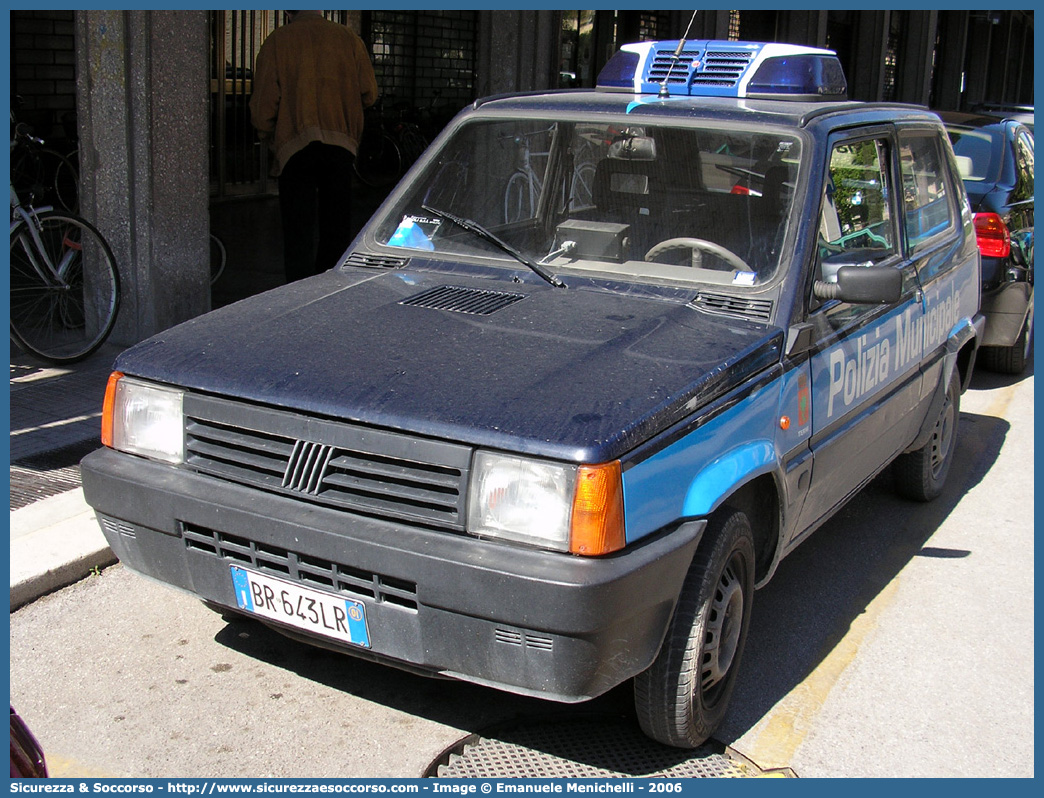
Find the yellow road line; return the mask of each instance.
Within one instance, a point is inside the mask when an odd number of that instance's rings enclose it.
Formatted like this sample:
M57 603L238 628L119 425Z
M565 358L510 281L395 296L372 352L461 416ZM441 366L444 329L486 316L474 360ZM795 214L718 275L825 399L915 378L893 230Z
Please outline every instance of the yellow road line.
M75 760L44 752L49 776L53 778L118 778L112 774L85 765Z
M845 670L855 659L864 641L876 628L881 614L894 598L898 588L898 577L887 585L852 623L848 632L811 673L772 709L752 746L744 749L744 754L765 770L789 767L795 753L810 731L814 718Z

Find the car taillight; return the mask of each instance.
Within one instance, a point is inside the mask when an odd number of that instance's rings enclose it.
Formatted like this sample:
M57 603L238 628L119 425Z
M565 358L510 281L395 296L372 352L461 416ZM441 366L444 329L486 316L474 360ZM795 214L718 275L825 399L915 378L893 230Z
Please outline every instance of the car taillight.
M1009 256L1011 251L1010 233L1004 222L997 213L976 213L974 219L977 242L981 255L986 257L1005 258Z

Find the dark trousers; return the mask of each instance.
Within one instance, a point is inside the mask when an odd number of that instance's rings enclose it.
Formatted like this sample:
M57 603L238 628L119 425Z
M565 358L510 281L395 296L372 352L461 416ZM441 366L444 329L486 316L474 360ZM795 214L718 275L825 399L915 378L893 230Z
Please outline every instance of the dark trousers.
M351 194L354 156L342 147L313 142L290 158L279 176L279 194L284 242L284 260L287 283L331 269L351 242Z

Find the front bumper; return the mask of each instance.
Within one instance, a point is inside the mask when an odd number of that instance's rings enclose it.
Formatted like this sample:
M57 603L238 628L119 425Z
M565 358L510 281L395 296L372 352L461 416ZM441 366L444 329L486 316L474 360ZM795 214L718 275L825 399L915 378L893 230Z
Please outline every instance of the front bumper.
M292 581L320 566L345 575L352 597L365 603L372 649L364 649L317 637L312 642L378 661L560 701L579 701L594 697L649 667L658 650L706 522L694 522L605 558L583 558L537 550L325 508L102 448L83 459L81 470L84 492L114 553L128 568L185 590L214 605L238 610L229 566L238 565Z

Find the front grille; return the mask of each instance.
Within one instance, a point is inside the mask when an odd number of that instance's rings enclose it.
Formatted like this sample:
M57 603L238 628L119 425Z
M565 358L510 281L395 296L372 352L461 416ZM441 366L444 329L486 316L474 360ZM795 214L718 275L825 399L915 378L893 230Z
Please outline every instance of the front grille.
M286 549L231 535L201 526L182 523L182 534L186 548L197 553L213 556L313 588L360 597L413 610L417 610L417 589L415 583L315 557L311 557Z
M465 493L470 465L470 448L341 422L333 422L211 397L188 395L185 400L186 465L199 472L330 507L457 530L463 530Z

